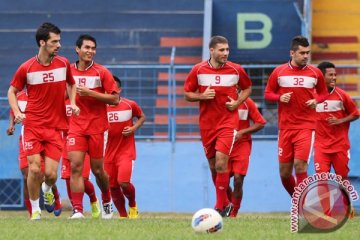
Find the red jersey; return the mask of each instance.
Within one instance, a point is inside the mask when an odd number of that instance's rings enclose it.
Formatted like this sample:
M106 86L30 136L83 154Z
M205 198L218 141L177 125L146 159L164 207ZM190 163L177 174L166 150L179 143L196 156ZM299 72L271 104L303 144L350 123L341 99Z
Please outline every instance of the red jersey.
M86 96L81 96L77 93L76 98L76 103L80 110L80 115L71 117L69 133L95 134L102 133L108 128L108 124L106 110L106 104L92 97ZM76 63L72 64L71 69L77 86L81 86L89 88L91 90L101 93L106 93L110 94L119 92L119 90L110 71L103 66L94 62L85 70L83 71L77 69Z
M131 100L124 98L120 98L119 104L115 106L113 105L108 105L107 110L107 114L110 127L109 127L105 153L105 162L109 163L113 161L118 157L120 159L129 159L134 160L136 159L135 138L134 134L125 137L122 133L123 129L127 126L133 126L133 118L135 117L139 118L141 116L142 110L137 103Z
M210 100L199 101L200 106L199 129L211 129L230 128L237 129L238 117L237 111L231 111L227 109L225 103L229 101L228 96L234 99L238 99L238 89L247 89L252 85L251 81L244 69L238 64L233 63L229 61L227 62L219 68L213 68L208 60L194 66L187 77L184 86L184 92L194 92L199 91L200 94L205 91L210 84L216 93L215 98Z
M255 103L251 98L247 98L245 102L244 102L238 107L239 121L239 125L238 130L244 129L250 127L250 121L264 125L266 124L266 121L259 111ZM244 134L237 142L251 141L251 134Z
M16 95L18 106L21 112L24 113L26 108L28 98L26 90L21 90L23 91L18 92ZM10 115L13 116L14 116L14 114L11 108L10 109Z
M319 69L309 65L300 68L293 66L289 62L279 66L273 71L268 80L264 95L266 100L273 101L278 101L278 115L279 129L315 129L316 111L306 105L306 101L312 99L316 99L320 102L323 101L328 94L323 75ZM293 92L290 101L287 103L283 103L279 101L281 95L289 92ZM315 91L318 95L316 98Z
M317 116L316 126L315 143L315 147L321 148L323 152L328 153L332 153L342 151L346 151L350 149L350 144L348 134L350 122L343 123L338 125L330 125L327 120L331 115L339 119L345 117L349 115L359 116L359 112L355 104L347 93L341 89L337 87L335 87L330 94L323 103L318 104L316 108Z
M37 126L60 129L65 129L67 124L65 112L65 104L63 100L65 97L66 83L73 85L75 82L71 73L69 61L65 58L60 56L55 56L52 60L49 66L43 66L38 60L37 55L21 65L16 72L10 84L17 89L22 90L26 85L28 97L28 100L25 112L26 116L24 123L25 126Z

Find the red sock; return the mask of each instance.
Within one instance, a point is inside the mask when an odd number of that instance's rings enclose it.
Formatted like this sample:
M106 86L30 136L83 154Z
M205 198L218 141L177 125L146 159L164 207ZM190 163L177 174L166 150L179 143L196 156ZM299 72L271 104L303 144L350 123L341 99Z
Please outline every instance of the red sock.
M229 183L229 173L228 172L224 173L217 173L215 188L216 186L216 203L215 208L222 210L226 202L227 198L227 190Z
M212 174L212 180L215 187L216 184L216 177L217 175L216 174Z
M70 183L70 179L66 179L65 182L66 180L66 187L68 196L71 204L73 205L71 193Z
M128 216L127 213L125 206L125 199L123 194L120 188L120 187L116 188L111 188L111 196L113 200L113 202L119 213L120 217L126 217Z
M293 194L295 190L294 191L295 185L295 178L291 175L290 177L286 178L281 177L281 180L283 185L286 190L290 195L291 197L292 195Z
M307 176L307 172L302 172L304 173L296 173L296 186L298 186L303 180L307 178L308 174Z
M30 204L30 199L24 199L24 201L25 205L30 217L31 217L32 211L31 202Z
M236 217L240 208L242 199L240 198L236 198L235 199L234 194L231 199L232 199L232 202L233 208L230 214L230 217Z
M133 184L131 183L129 183L127 187L128 188L122 188L122 191L124 195L125 195L129 202L129 206L131 207L135 207L136 206L135 195L135 188Z
M73 207L75 211L83 213L83 200L84 192L71 192L72 199L73 203Z
M110 189L108 189L104 192L102 192L102 203L108 203L112 200L111 199Z
M53 191L55 201L58 201L60 197L59 194L58 190L56 185L54 184L52 187L52 193Z
M84 179L84 187L85 193L89 196L91 204L92 203L97 201L97 199L95 191L94 186L91 181L90 182L87 178L87 180Z

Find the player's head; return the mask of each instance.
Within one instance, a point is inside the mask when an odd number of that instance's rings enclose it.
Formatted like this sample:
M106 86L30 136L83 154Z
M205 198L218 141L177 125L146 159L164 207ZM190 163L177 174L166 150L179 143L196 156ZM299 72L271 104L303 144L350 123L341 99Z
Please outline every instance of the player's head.
M301 67L305 66L307 63L309 59L310 51L310 46L309 42L307 38L302 36L296 36L292 39L291 44L290 55L292 60L291 63L296 66Z
M324 76L326 84L329 89L333 89L335 87L336 83L336 68L334 64L333 63L324 61L319 64L318 67L320 69Z
M225 37L221 36L214 36L210 39L209 46L211 60L215 62L217 64L221 65L227 62L227 61L229 54L229 46L228 41Z
M86 34L81 34L76 41L76 51L78 55L80 61L83 61L88 62L92 61L96 53L96 48L97 44L96 40L93 36Z
M115 75L113 75L113 77L119 89L120 93L121 93L122 88L121 87L121 80Z
M47 52L51 55L55 55L57 54L60 47L61 47L60 42L60 35L61 31L58 27L51 23L45 22L37 29L35 37L38 46Z

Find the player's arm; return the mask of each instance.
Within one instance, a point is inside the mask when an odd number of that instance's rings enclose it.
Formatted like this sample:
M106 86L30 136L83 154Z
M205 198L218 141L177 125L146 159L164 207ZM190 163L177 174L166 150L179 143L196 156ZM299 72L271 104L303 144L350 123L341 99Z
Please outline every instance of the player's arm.
M209 85L204 92L200 93L201 92L184 92L184 96L187 101L192 102L200 101L205 100L210 100L215 98L215 90L211 88L211 85Z
M12 110L10 110L9 117L9 126L7 130L6 131L7 135L13 135L15 130L14 118L14 114L13 114Z
M107 104L113 105L117 105L119 101L119 93L115 92L110 93L112 94L107 93L103 93L97 92L86 87L84 87L78 86L76 90L79 95L82 96L87 96L95 98L97 100Z
M280 100L281 95L278 93L279 87L277 80L278 77L277 70L276 68L271 74L269 77L264 93L264 96L265 100L273 102L279 102Z
M67 88L67 94L69 98L72 111L75 116L78 116L80 114L80 110L78 106L76 104L76 84L69 85L68 83Z
M344 94L343 97L343 105L345 109L345 111L348 115L343 118L339 118L339 119L334 116L330 114L330 117L326 119L330 125L336 125L340 124L354 121L358 119L360 114L355 103L354 102L350 97L350 96Z
M306 105L312 108L316 108L316 105L326 100L326 99L329 94L329 93L326 86L323 74L321 72L319 69L316 69L318 76L317 83L315 87L316 89L316 97L313 99L308 100L306 103Z
M18 103L16 96L16 95L19 91L18 89L13 86L10 86L8 92L8 98L9 104L14 114L14 121L15 123L19 123L23 121L26 117L25 114L21 112L19 108Z
M128 136L132 134L138 129L142 126L146 119L145 115L143 111L141 111L140 115L137 120L135 124L132 126L128 126L124 127L122 134L125 136Z
M239 99L235 100L228 96L229 101L225 103L226 107L231 111L232 111L238 108L250 95L252 91L252 90L251 86L243 90L241 90L238 96L238 98Z

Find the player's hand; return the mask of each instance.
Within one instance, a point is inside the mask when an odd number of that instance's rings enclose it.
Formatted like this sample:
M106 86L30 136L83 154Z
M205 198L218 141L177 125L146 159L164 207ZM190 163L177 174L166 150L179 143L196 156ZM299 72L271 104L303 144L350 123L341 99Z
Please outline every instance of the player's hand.
M71 105L72 113L74 116L79 116L80 112L80 108L76 105L71 104L73 105Z
M336 118L336 117L331 114L330 113L330 117L326 119L330 125L337 125L342 123L341 119Z
M311 108L315 109L317 104L317 101L315 99L311 99L307 101L306 100L306 105Z
M77 93L81 96L89 96L91 91L91 90L86 87L78 86L76 89Z
M280 102L287 103L289 103L290 99L291 101L291 96L293 92L287 92L289 93L282 94L280 97Z
M202 94L202 100L210 100L215 98L215 90L211 88L211 83Z
M14 134L15 130L15 126L13 124L12 126L8 126L10 127L6 130L7 135L9 135L9 136Z
M235 136L235 141L238 141L242 136L243 135L241 131L237 131L236 135Z
M128 136L134 133L135 129L133 127L127 126L125 127L124 128L122 132L122 133L124 136Z
M229 96L228 97L229 101L225 103L226 106L228 110L232 111L238 108L239 104L238 105L238 101L235 100Z
M25 121L26 116L25 114L20 112L20 113L14 115L14 121L15 123L19 123L23 122L24 119Z

